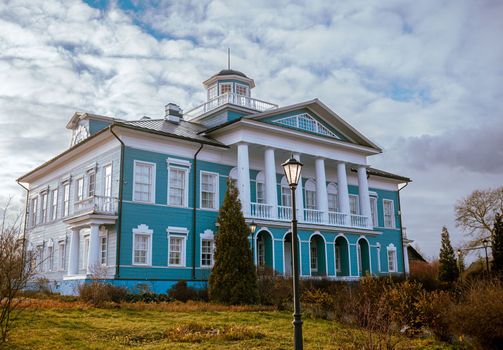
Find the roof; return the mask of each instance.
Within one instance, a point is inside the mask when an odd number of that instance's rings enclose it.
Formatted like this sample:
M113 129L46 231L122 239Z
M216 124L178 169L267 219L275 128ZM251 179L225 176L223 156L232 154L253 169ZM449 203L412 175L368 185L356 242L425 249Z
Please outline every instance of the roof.
M213 76L218 76L235 75L241 76L247 78L248 78L245 74L239 71L234 70L230 69L226 69L222 70L218 73Z
M186 139L190 141L195 141L222 147L228 147L218 141L210 137L200 134L206 128L202 125L182 120L177 124L163 119L140 119L142 120L128 121L115 121L114 124L121 126L129 126L149 132L153 132L164 135L169 136Z
M407 246L407 251L409 258L409 260L413 260L427 262L425 258L413 247L410 245Z
M398 180L406 182L413 182L410 178L402 176L371 167L367 168L367 174L377 176ZM353 172L357 172L356 168L352 167L351 170Z

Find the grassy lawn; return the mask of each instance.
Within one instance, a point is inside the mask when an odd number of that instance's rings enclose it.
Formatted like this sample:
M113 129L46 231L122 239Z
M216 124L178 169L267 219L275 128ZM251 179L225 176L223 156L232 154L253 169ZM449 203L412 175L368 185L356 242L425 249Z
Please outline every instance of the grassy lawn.
M100 309L92 308L80 303L62 303L58 305L47 306L33 305L23 310L14 324L7 348L14 349L148 349L290 349L292 345L292 333L291 316L290 312L262 311L245 308L228 308L204 304L196 305L146 305L141 306L127 305L120 308ZM305 349L361 349L367 337L362 331L345 327L333 321L306 319L303 326ZM418 339L396 338L400 349L447 349L448 347L430 338Z

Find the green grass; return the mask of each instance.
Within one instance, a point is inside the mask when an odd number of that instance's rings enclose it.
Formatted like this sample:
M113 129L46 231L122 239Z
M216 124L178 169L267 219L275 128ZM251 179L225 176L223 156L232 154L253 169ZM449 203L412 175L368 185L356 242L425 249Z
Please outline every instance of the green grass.
M117 309L77 308L36 308L23 310L13 325L7 349L124 349L129 348L144 349L290 349L292 345L292 333L291 314L287 312L263 311L173 311ZM332 321L305 319L303 328L305 349L361 349L366 337L362 331L346 327ZM399 338L397 348L408 349L447 349L448 347L430 338L417 339Z

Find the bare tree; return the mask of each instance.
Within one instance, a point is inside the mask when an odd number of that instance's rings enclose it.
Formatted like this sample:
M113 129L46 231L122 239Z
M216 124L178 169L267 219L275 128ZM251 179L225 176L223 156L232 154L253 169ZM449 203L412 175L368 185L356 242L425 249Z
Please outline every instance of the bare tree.
M6 342L9 328L15 312L18 308L19 304L18 296L20 291L26 287L29 281L35 273L36 267L33 263L34 259L31 254L27 255L24 251L24 240L21 229L22 223L22 215L18 215L12 220L8 220L9 206L12 199L9 199L6 204L2 216L0 226L0 328L0 344Z
M463 228L471 239L468 243L468 247L473 247L481 244L482 239L490 237L493 231L495 216L498 213L503 213L503 186L495 189L479 190L475 191L465 198L458 201L455 207L456 221L457 226Z

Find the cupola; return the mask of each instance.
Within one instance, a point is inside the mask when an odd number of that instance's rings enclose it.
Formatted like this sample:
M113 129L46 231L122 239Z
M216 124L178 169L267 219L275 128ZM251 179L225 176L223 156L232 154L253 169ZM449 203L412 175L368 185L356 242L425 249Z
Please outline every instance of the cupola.
M254 80L248 77L243 73L239 71L231 69L224 69L203 82L203 84L207 92L207 101L212 100L222 95L228 94L251 97L250 90L255 87Z

